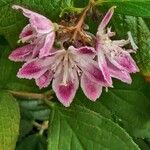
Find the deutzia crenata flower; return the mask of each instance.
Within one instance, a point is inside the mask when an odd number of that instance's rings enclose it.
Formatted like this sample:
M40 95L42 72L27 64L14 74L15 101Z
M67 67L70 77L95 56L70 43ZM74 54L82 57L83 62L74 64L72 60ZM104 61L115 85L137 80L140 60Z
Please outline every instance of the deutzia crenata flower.
M100 97L102 90L102 86L108 86L108 85L103 76L101 71L98 66L98 63L94 60L93 59L95 55L95 51L94 48L85 46L85 47L76 48L72 46L70 46L67 50L63 49L61 50L57 50L52 54L49 56L43 58L39 58L29 61L23 65L23 67L19 70L18 75L19 78L34 79L36 80L36 83L40 88L47 87L50 83L52 80L52 87L55 92L58 99L64 106L68 107L72 101L79 86L79 78L81 78L80 81L81 87L85 94L90 100L94 101L98 98Z
M119 79L124 82L129 83L131 83L132 79L131 81L130 73L135 73L139 70L135 62L132 58L130 54L131 52L135 52L135 50L131 49L125 49L124 46L128 44L129 44L129 40L111 40L111 37L115 35L115 33L113 32L111 32L111 28L105 29L109 22L112 17L114 11L114 7L111 7L103 19L98 28L97 34L96 37L96 48L98 59L98 63L101 70L106 81L110 84L112 84L112 80L111 77L113 77Z
M37 13L31 11L22 7L15 5L14 4L13 8L22 11L24 16L28 18L29 18L29 24L26 26L25 26L20 35L20 41L24 43L28 43L28 44L13 51L9 57L10 60L17 61L27 61L38 56L39 57L48 56L51 51L55 38L54 26L52 22L50 20L43 16Z
M112 77L119 79L127 83L131 83L130 73L134 73L138 71L138 68L135 63L130 54L131 52L135 52L136 46L132 38L131 32L128 33L129 37L129 40L111 40L111 37L116 34L109 29L111 28L105 29L109 22L112 16L114 11L114 7L110 8L100 24L97 32L96 37L92 34L82 29L82 26L84 18L85 13L79 21L76 26L65 26L61 24L59 25L57 30L52 22L44 16L23 8L19 6L14 5L13 8L22 10L24 15L28 18L30 23L25 27L20 35L20 41L24 42L28 44L24 46L13 51L9 57L12 61L25 61L25 63L19 71L17 75L19 78L34 79L37 85L40 89L47 87L52 83L52 87L58 99L64 106L68 107L72 102L75 96L76 92L80 85L84 93L89 100L95 101L99 98L102 92L102 87L112 87ZM130 43L134 49L125 49L124 46Z

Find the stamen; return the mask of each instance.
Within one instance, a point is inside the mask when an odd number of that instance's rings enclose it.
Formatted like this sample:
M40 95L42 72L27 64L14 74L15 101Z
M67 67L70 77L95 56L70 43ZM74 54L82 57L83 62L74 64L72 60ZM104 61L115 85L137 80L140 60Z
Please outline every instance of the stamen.
M67 85L68 77L69 66L68 62L69 64L68 59L68 53L67 51L63 61L63 67L64 65L63 74L63 79L62 83L63 85Z
M81 75L81 71L79 67L77 65L75 61L74 59L73 61L73 57L69 57L70 64L71 68L75 70L78 74L80 76ZM71 72L70 71L70 73L71 73Z
M56 58L55 60L57 61L51 66L51 70L55 72L55 71L59 65L60 63L61 65L62 60L64 56L65 55L61 55L57 57Z
M138 47L135 43L132 36L131 32L129 32L131 31L127 32L129 40L133 49L136 50L138 49Z
M108 87L105 87L105 91L108 92Z

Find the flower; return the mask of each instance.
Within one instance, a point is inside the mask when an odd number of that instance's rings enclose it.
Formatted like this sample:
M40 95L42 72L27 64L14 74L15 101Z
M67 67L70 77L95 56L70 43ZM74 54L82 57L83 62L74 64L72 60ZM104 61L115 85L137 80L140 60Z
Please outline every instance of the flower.
M61 50L57 50L52 54L48 56L41 58L37 58L30 61L26 62L23 66L19 71L17 76L20 78L32 79L32 78L36 80L36 83L40 88L47 87L53 79L52 86L52 87L55 92L58 99L64 106L68 107L72 101L79 86L79 78L81 78L81 87L86 96L91 100L94 101L101 95L102 90L102 86L109 86L105 80L103 76L101 71L98 66L98 63L94 60L93 59L95 55L95 50L94 48L85 46L85 47L76 48L72 46L70 46L67 50L63 49Z
M129 40L111 40L111 37L115 35L115 32L111 32L111 28L108 28L107 31L105 29L113 15L115 6L114 8L113 6L112 8L110 8L100 24L98 28L97 34L96 37L96 49L97 53L98 61L99 66L106 81L110 84L112 84L112 80L111 77L117 78L118 79L122 81L127 83L131 83L132 81L131 76L130 78L130 73L135 73L139 70L135 62L132 58L130 54L131 52L135 52L135 50L131 49L125 49L124 46L128 44L129 44ZM133 42L132 40L132 44L133 46Z
M28 44L15 50L10 54L9 59L15 61L27 61L38 56L41 58L42 57L47 55L51 52L52 48L55 38L54 26L52 22L50 20L43 16L37 13L36 13L24 8L17 5L14 5L13 8L19 10L17 9L22 10L24 16L28 18L30 23L26 26L25 26L20 35L20 41L24 43L28 43Z
M111 31L111 28L105 29L109 22L112 17L114 11L114 7L110 8L100 24L97 32L96 37L92 34L86 31L82 30L79 32L82 24L83 19L81 16L81 19L75 27L59 25L59 27L56 33L56 39L55 36L55 29L54 24L50 20L45 17L41 15L16 5L14 5L13 8L22 10L24 15L28 18L30 23L24 28L20 35L20 41L28 44L13 51L8 58L14 61L25 61L24 65L19 70L17 75L19 78L34 79L37 85L40 89L47 87L52 83L52 87L58 99L64 106L68 107L72 102L75 96L76 92L79 87L79 82L82 89L87 98L93 101L100 97L103 87L112 87L112 77L119 79L127 83L131 83L132 80L129 73L134 73L138 71L138 68L135 63L130 54L131 52L135 52L137 48L134 42L132 37L131 32L128 32L129 38L128 40L111 40L111 37L115 35L115 33ZM126 49L123 47L131 42L132 49ZM94 47L92 47L84 45L90 45ZM81 34L78 37L78 32Z

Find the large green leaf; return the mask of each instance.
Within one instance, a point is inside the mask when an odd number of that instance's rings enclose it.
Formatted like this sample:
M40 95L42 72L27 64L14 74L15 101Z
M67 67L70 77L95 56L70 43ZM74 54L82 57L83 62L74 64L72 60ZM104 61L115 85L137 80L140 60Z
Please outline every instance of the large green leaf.
M137 27L136 33L134 32L136 35L139 48L137 54L137 61L139 65L141 71L143 75L148 76L150 75L150 60L149 62L150 58L150 31L148 26L150 25L146 24L146 22L141 18L132 18L133 20L136 19Z
M148 17L149 19L150 15L150 2L149 0L145 1L147 0L94 0L98 2L96 3L101 5L100 10L106 9L107 7L107 9L112 6L117 6L116 11L115 9L116 13L121 14L133 16ZM84 7L88 4L88 0L77 0L74 2L75 6L80 7Z
M0 149L3 150L14 150L15 148L16 143L19 133L19 126L20 116L19 107L16 101L12 96L7 93L3 92L0 92Z
M142 0L106 0L106 3L105 0L104 1L104 3L108 8L108 6L110 7L114 5L115 6L117 6L116 11L117 13L133 16L148 17L150 17L150 1Z
M140 69L140 72L145 76L149 76L150 74L150 39L150 23L148 18L146 22L145 19L144 19L140 17L124 16L115 16L114 20L113 18L113 23L115 27L115 29L121 38L121 36L123 36L127 35L127 31L131 31L132 35L134 39L134 40L138 46L138 49L136 55L136 61ZM116 20L118 21L115 21Z
M141 150L150 150L150 143L149 145L148 141L141 139L135 139L135 141L139 146Z
M133 76L133 81L132 85L128 85L120 82L119 81L114 83L114 87L113 89L109 89L108 92L103 91L103 93L101 97L94 103L90 102L84 95L81 91L79 92L77 97L76 98L76 102L77 100L80 105L84 106L89 109L106 117L117 123L121 126L126 129L127 132L131 135L135 137L146 138L150 138L150 105L149 96L145 93L150 90L149 85L139 76Z
M106 150L104 149L114 150L119 149L126 150L128 149L137 150L139 149L128 134L121 128L116 124L91 110L86 108L86 107L76 104L69 108L55 106L53 112L51 116L50 121L48 140L48 150L100 150L98 149Z

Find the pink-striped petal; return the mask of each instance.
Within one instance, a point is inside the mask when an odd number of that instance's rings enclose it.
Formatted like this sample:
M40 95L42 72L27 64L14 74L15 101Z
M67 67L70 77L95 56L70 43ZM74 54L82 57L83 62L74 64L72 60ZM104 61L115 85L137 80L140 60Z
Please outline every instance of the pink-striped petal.
M58 99L65 107L69 107L72 102L78 88L79 84L78 78L76 72L74 72L74 79L71 79L70 77L70 79L67 84L68 85L63 85L62 82L62 77L61 75L57 77L53 80L53 84L52 85L53 89L55 92Z
M101 70L105 80L109 83L108 84L112 85L112 80L110 74L109 68L108 68L104 53L103 50L104 52L102 44L98 42L100 41L97 40L97 44L96 48L98 60L98 64L100 68L100 70Z
M108 24L113 15L114 11L114 8L117 8L114 6L110 8L104 17L98 28L98 33L96 34L100 34L103 33L104 29Z
M54 42L55 38L55 34L56 33L52 32L48 34L45 38L42 48L40 50L39 57L41 58L45 56L48 56L53 49L52 49Z
M124 72L126 71L122 71L116 70L118 71L110 70L111 76L114 78L121 80L123 82L130 84L132 83L132 80L129 74L130 73Z
M41 59L37 59L33 60L24 64L20 70L19 68L19 71L17 75L20 79L21 78L32 79L32 78L37 79L43 75L47 70L47 69L44 64L44 61Z
M32 57L32 52L35 46L36 45L29 44L27 45L26 45L22 47L18 48L13 51L12 52L9 56L9 59L13 61L17 62L21 61L19 62L26 61L27 61L31 59Z
M135 73L139 71L139 70L135 62L128 52L126 52L124 53L117 58L116 60L124 69L124 70L129 72L130 73Z
M29 23L28 25L24 27L19 37L21 39L26 37L27 39L27 36L30 40L30 38L33 33L33 29Z
M109 52L110 50L112 53L112 57L110 52L110 54L106 54L107 59L116 67L121 70L126 71L130 73L135 73L139 71L139 70L135 62L128 51L126 49L126 51L122 48L118 46L114 45L111 46ZM119 53L115 53L113 54L114 51L116 51ZM108 50L105 49L105 51L108 51ZM110 48L108 47L107 47L108 49Z
M108 65L111 75L111 77L113 77L122 81L126 83L131 84L132 80L129 73L125 71L123 71L119 69L112 64L108 61Z
M97 62L93 60L85 60L83 61L82 59L82 62L80 64L82 71L83 69L84 75L85 73L88 77L89 78L94 82L97 82L95 83L100 84L104 86L112 86L110 85L109 85L107 81L105 79L103 75L101 70L100 70Z
M92 47L84 46L79 48L75 48L72 46L71 46L67 49L69 50L73 53L77 55L78 56L83 57L87 57L85 56L90 57L94 57L96 54L96 52L94 48Z
M81 87L84 93L90 100L95 101L96 101L97 98L99 98L102 92L102 86L90 80L90 78L89 78L84 74L82 74L81 79Z
M53 30L53 25L51 21L45 17L37 13L31 11L22 7L17 5L13 5L13 7L11 8L15 9L19 10L18 9L23 11L24 16L25 16L30 19L30 21L31 25L37 29L39 33L40 32L43 32L41 33L45 32L49 32Z
M53 77L53 72L51 70L47 70L49 71L46 71L43 75L36 79L36 83L39 88L41 89L47 87L50 83Z

